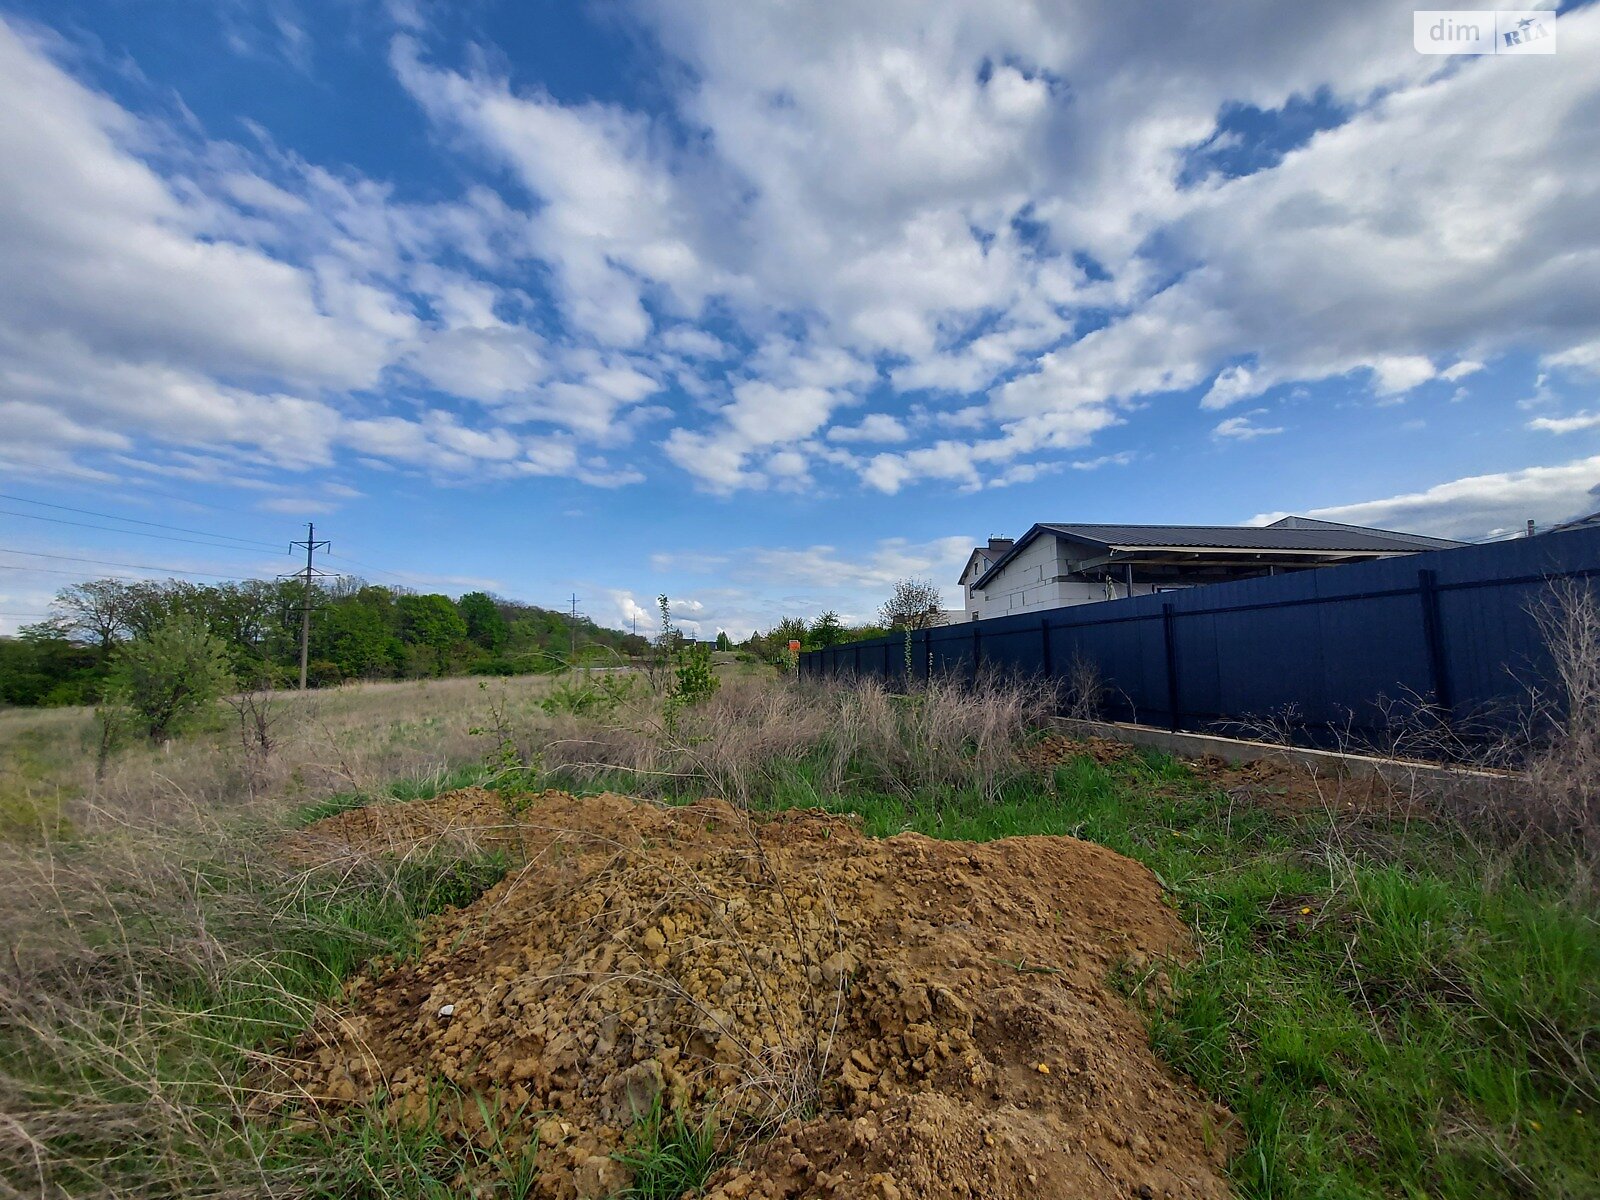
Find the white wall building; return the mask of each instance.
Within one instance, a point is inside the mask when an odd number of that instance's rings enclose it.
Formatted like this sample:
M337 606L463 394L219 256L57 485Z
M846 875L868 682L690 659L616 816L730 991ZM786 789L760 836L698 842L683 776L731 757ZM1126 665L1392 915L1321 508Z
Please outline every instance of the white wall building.
M1247 578L1458 546L1458 542L1289 516L1265 527L1161 526L1037 523L1015 542L992 538L987 546L975 548L961 576L968 619L993 618Z

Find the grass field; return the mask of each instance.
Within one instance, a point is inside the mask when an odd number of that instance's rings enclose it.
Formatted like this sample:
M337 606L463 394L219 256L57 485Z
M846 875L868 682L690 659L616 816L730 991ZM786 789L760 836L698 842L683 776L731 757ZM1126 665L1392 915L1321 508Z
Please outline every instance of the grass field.
M1510 849L1404 809L1354 814L1288 809L1271 796L1229 791L1174 759L1142 754L1104 762L1083 755L1041 772L1017 755L1041 715L1037 700L1014 688L971 698L941 690L910 705L875 692L800 692L776 680L744 677L667 729L643 694L602 712L545 711L548 680L377 685L280 700L271 753L261 756L226 722L167 747L125 750L96 783L90 715L76 710L0 713L0 916L11 953L0 992L0 1179L21 1195L447 1195L467 1162L494 1158L498 1144L456 1147L424 1131L357 1122L336 1130L263 1126L248 1088L251 1064L283 1044L363 959L406 952L425 913L469 899L498 878L506 863L473 846L400 864L374 858L334 875L290 870L269 852L274 832L356 804L410 798L473 781L627 791L673 801L713 791L760 808L818 805L861 814L869 831L974 839L1041 833L1091 838L1150 865L1195 933L1203 954L1178 972L1171 996L1150 986L1149 964L1125 964L1116 981L1145 1012L1157 1051L1239 1114L1248 1137L1231 1168L1242 1197L1592 1197L1600 1195L1600 940L1590 863L1551 846ZM513 1193L532 1165L498 1164Z

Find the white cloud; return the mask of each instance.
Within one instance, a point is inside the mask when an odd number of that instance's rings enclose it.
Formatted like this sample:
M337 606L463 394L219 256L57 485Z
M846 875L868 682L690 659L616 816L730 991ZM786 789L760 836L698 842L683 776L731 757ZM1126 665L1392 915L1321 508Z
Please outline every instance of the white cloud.
M492 284L432 259L450 253L492 262L512 223L505 206L480 191L431 209L396 206L382 185L308 166L276 151L253 161L242 149L148 124L71 78L42 51L0 20L0 150L10 167L0 179L0 401L20 470L104 476L79 460L97 451L120 451L128 463L160 460L163 446L193 448L290 471L328 465L345 450L389 458L432 473L566 474L605 486L640 477L585 457L570 439L514 428L538 422L606 443L628 434L624 412L661 386L638 368L601 354L553 356L541 335L497 314L523 302ZM461 405L484 404L486 414L424 407L420 414L388 410L378 397L400 369ZM430 313L418 312L411 294L424 297Z
M1264 415L1266 410L1255 410L1248 414L1227 418L1217 424L1211 433L1214 438L1247 441L1266 436L1284 433L1284 427L1256 425L1252 418Z
M1562 434L1600 428L1600 414L1583 411L1564 417L1539 417L1527 423L1529 429Z
M295 471L359 453L435 474L554 474L614 486L640 473L597 457L646 435L705 489L807 488L821 472L854 472L867 489L891 493L924 481L970 489L1038 478L1163 394L1207 387L1201 407L1219 411L1293 382L1344 379L1392 402L1437 378L1454 384L1513 349L1565 370L1600 370L1600 237L1589 209L1600 182L1599 9L1562 14L1562 53L1536 63L1427 61L1394 33L1395 0L1274 9L1155 4L1134 13L962 0L891 0L846 12L704 0L640 0L634 9L666 56L651 112L598 101L567 103L512 78L491 47L462 54L429 39L420 7L394 0L390 66L454 161L487 179L435 204L403 203L388 182L299 160L260 130L251 150L135 117L0 24L0 400L31 423L32 469L91 470L111 451L136 459L175 445ZM1343 121L1251 174L1229 179L1215 164L1249 142L1218 122L1242 104L1265 114L1310 96ZM265 29L277 53L310 53L293 16ZM1218 438L1256 438L1275 428L1235 417L1214 427Z
M1311 509L1307 515L1328 520L1462 539L1487 537L1523 527L1529 518L1543 527L1600 509L1600 455L1558 465L1479 475L1445 482L1420 491L1371 501ZM1256 518L1258 524L1269 515Z
M899 419L886 413L874 413L867 416L853 426L835 426L827 432L828 440L838 442L857 442L888 443L903 442L909 438L909 432Z

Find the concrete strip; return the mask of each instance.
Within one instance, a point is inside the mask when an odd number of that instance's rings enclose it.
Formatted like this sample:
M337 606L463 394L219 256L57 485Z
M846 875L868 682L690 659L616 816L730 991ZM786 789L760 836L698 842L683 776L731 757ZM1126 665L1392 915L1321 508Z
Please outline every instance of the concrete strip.
M1265 742L1189 732L1179 732L1128 723L1084 721L1061 718L1056 723L1066 734L1083 737L1092 736L1155 749L1186 759L1213 756L1235 764L1266 760L1292 764L1313 773L1357 779L1378 778L1390 787L1417 796L1492 798L1524 781L1518 773L1491 771L1296 747Z

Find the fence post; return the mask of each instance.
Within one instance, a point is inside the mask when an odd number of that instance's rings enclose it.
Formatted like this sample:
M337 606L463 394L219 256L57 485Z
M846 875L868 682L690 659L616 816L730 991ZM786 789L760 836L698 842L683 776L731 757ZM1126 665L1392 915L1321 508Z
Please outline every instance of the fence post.
M1452 724L1454 703L1445 651L1437 586L1436 570L1421 568L1418 572L1418 592L1422 610L1423 633L1427 652L1430 681L1435 703L1447 728Z
M977 685L981 659L981 636L978 622L974 622L972 633L972 684Z
M1047 679L1053 678L1053 670L1052 651L1050 637L1050 624L1047 618L1041 620L1041 655L1040 659L1043 676Z
M853 674L859 679L861 672L861 647L858 642L854 649L853 662Z
M1181 717L1179 707L1179 684L1177 650L1175 635L1175 616L1172 602L1162 602L1162 620L1165 654L1169 725L1169 729L1174 732L1180 731Z
M933 648L932 627L930 629L923 631L924 661L924 681L931 684L933 665Z

